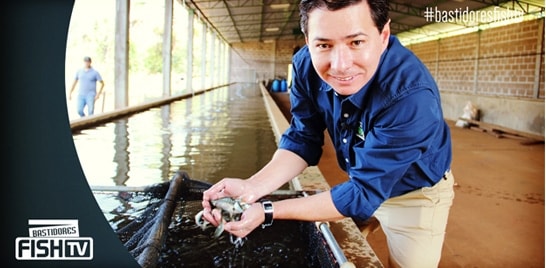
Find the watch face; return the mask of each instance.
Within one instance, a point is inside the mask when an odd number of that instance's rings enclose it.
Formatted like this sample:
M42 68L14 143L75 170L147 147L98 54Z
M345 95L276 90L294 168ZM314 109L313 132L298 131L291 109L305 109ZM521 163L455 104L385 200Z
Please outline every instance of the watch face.
M265 211L268 212L273 210L273 206L271 202L264 202L263 205Z

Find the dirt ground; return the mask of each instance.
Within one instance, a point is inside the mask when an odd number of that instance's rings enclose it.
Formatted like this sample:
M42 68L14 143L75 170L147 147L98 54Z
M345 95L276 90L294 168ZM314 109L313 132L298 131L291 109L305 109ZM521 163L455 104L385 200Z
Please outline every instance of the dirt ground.
M509 138L498 138L487 133L456 127L452 121L448 121L452 132L453 155L452 170L456 181L454 202L450 213L440 267L545 267L545 239L544 180L545 148L543 143L530 145L523 145L520 140ZM323 156L318 166L330 185L334 185L345 180L347 175L338 168L331 141L326 136ZM384 233L380 229L368 235L367 239L383 264L387 266L388 251ZM286 117L290 118L289 109L290 105L287 94L274 93L274 98Z

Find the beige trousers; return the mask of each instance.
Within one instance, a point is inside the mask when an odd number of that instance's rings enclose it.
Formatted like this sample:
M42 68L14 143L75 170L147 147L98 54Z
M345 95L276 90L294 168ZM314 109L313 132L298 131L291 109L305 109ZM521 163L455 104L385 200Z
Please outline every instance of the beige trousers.
M438 266L441 256L442 249L449 212L454 196L453 184L454 178L450 170L434 187L425 187L400 196L388 199L378 208L374 215L379 221L386 236L389 250L389 266L407 268L432 268Z

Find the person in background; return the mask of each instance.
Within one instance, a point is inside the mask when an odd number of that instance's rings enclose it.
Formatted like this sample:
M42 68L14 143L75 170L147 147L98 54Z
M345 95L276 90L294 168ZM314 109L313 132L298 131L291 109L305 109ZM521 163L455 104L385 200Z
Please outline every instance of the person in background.
M100 96L103 90L104 86L104 82L99 72L91 66L92 62L91 57L85 56L83 62L84 60L84 67L78 70L75 76L75 78L69 93L69 100L71 100L73 92L78 82L80 83L79 90L77 98L77 111L81 118L85 116L84 109L87 105L87 115L93 115L95 102ZM98 94L96 89L97 85L97 82L100 83L100 88Z
M389 5L386 0L303 0L300 4L301 27L307 43L292 57L294 76L290 94L292 119L289 127L282 136L277 150L268 164L248 179L224 178L204 192L202 201L205 219L216 226L222 221L219 211L212 209L210 201L224 197L237 198L252 205L243 214L240 220L226 223L223 229L238 237L245 237L258 226L267 227L275 220L332 221L350 217L359 223L374 217L379 221L387 239L390 267L421 268L437 267L440 260L449 213L454 197L454 178L451 171L452 151L450 130L443 117L439 89L427 67L390 32ZM338 163L348 174L348 180L325 191L305 197L271 202L263 198L298 175L308 166L317 165L321 156L325 129L327 130L335 147Z

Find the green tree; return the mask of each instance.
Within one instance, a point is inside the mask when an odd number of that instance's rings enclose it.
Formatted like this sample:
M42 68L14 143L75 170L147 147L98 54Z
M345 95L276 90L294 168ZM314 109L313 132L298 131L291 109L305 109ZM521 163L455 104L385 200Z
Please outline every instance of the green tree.
M163 45L162 42L157 42L147 49L144 59L144 67L148 73L153 74L161 73L163 64L162 57L162 49ZM154 32L156 35L158 40L162 40L161 35L162 37L162 32L156 29Z
M131 42L129 45L129 71L135 72L140 70L140 63L136 47L137 47L135 42Z

